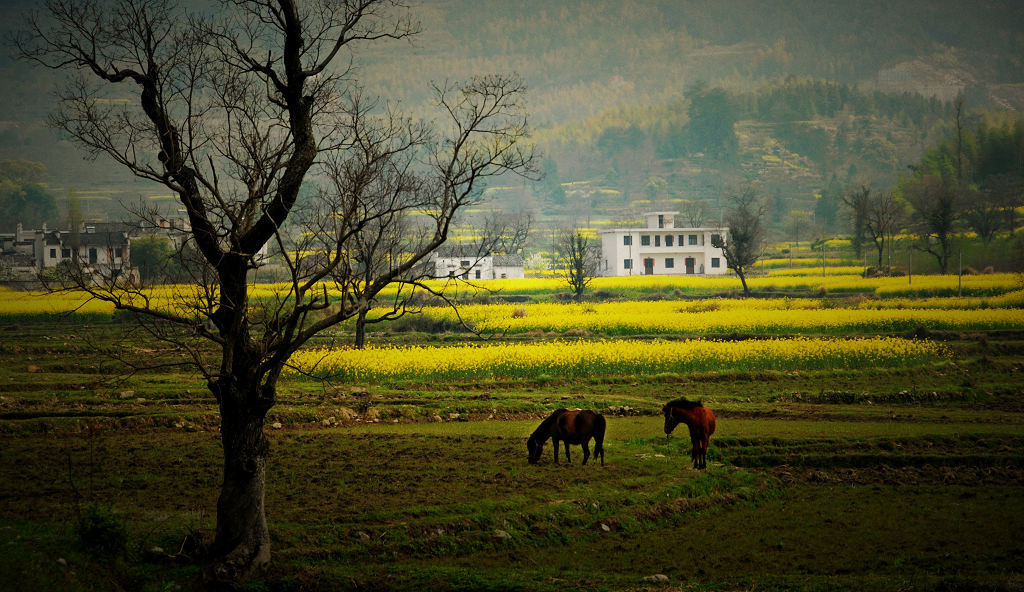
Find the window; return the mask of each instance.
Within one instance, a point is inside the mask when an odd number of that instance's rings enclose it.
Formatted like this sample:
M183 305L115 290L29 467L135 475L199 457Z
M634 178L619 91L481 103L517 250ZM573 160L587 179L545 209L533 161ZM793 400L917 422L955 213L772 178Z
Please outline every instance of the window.
M661 245L661 236L659 235L655 235L654 238L654 246L656 247L660 247Z
M632 260L630 259L624 259L624 269L632 269Z
M51 248L49 254L50 252L49 257L54 260L57 256L57 249L55 248Z
M623 245L626 246L631 246L632 244L632 236L630 235L627 235L623 236Z
M62 251L62 258L70 258L71 256L71 249L67 248L63 248Z
M673 245L673 236L671 235L666 235L665 238L665 243L666 247L672 247Z
M695 234L690 234L688 237L689 241L688 242L689 245L697 245L698 243L698 236Z
M721 235L717 234L712 234L711 237L711 241L712 245L716 245L721 243Z
M672 258L666 258L665 261L665 267L666 269L670 269L674 268L674 259Z
M480 279L481 277L481 272L478 268L476 271L475 269L475 279Z
M89 248L88 257L89 255L89 264L93 264L97 263L97 252L96 248Z
M122 258L123 256L123 251L121 247L119 247L115 249L115 257L118 258Z
M648 235L641 235L641 245L644 246L649 246L650 244L650 236Z
M678 245L681 246L685 245L685 235L680 234L679 236L678 234Z
M664 228L664 215L659 214L658 217L658 228Z
M711 267L714 268L719 268L720 266L720 258L714 257L712 258L711 259Z
M468 260L460 260L460 266L466 268L467 268L471 266L471 262Z

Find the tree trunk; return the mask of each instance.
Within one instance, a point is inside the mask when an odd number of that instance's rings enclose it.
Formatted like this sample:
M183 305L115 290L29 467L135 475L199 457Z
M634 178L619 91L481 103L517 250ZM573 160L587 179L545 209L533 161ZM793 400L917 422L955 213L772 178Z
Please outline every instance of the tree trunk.
M204 573L204 582L208 589L231 589L263 573L270 561L270 541L264 507L267 457L270 446L262 430L267 409L262 409L252 403L257 397L238 388L229 388L221 397L221 434L224 451L223 482L217 506L217 528L216 537L210 551L210 563Z
M367 313L365 309L360 311L357 317L354 341L354 346L358 349L363 349L365 345L366 333L365 329L366 323L366 317Z
M745 273L741 271L737 271L737 275L738 275L743 287L744 292L744 296L749 297L750 295L750 291L745 278Z

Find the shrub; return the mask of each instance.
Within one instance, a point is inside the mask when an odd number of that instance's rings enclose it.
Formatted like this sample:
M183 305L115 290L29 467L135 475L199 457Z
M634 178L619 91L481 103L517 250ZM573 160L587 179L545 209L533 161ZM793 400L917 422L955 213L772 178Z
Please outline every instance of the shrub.
M126 550L128 538L128 531L126 523L110 508L99 504L94 503L88 505L79 517L77 525L77 535L80 543L85 551L97 557L112 559L122 556Z

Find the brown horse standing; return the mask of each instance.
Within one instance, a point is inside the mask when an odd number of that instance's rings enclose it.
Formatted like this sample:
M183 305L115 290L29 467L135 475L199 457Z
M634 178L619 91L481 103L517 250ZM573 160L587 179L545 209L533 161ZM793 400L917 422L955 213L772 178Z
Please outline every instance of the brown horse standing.
M705 469L710 436L715 432L715 416L711 410L703 406L702 401L691 402L683 398L679 398L665 404L662 410L665 417L664 432L669 435L680 422L684 423L688 426L692 444L691 456L695 469Z
M527 442L529 463L536 464L540 458L544 443L551 437L554 447L554 462L558 464L559 441L564 442L566 460L571 463L569 444L581 445L583 452L583 460L582 464L586 464L590 456L589 441L593 438L595 442L594 457L600 456L601 464L604 465L604 457L603 442L606 426L605 418L600 414L589 410L580 410L570 411L563 408L555 411L538 426Z

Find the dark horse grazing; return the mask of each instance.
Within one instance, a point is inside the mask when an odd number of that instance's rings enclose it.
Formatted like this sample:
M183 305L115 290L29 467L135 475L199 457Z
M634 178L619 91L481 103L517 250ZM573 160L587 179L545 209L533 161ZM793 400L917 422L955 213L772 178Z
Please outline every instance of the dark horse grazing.
M691 456L695 469L705 469L710 436L715 432L715 416L711 410L703 406L702 401L691 402L683 398L679 398L665 404L662 410L665 417L664 430L668 436L681 421L688 426L692 444Z
M529 464L537 463L541 455L544 443L551 437L554 447L554 461L558 464L559 441L564 442L566 460L571 463L569 448L570 444L582 445L583 455L584 466L590 457L589 442L592 437L595 442L594 457L600 456L601 464L604 465L604 457L603 442L606 426L605 418L600 414L589 410L570 411L565 409L558 409L542 422L530 437L527 443Z

